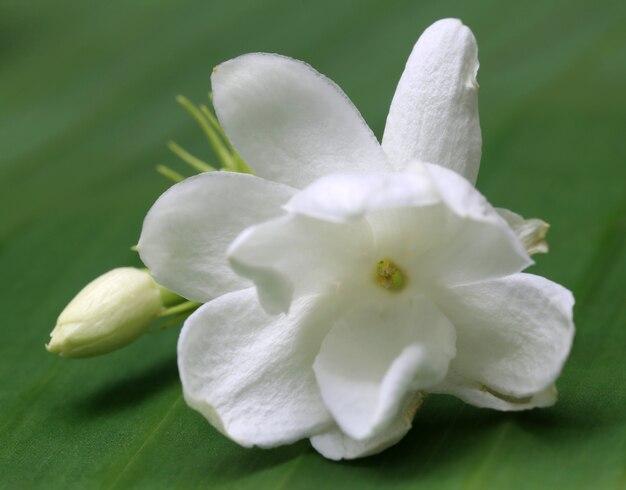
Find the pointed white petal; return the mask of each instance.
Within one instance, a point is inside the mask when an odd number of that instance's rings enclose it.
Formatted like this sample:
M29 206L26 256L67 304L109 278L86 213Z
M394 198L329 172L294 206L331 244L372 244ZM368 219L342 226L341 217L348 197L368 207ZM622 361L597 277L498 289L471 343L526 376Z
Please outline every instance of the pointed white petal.
M504 208L495 208L499 215L507 222L526 249L529 255L537 253L547 253L549 248L545 238L550 226L549 224L539 219L525 219L520 215Z
M416 412L423 401L423 395L419 391L407 400L404 407L385 431L369 438L361 440L356 440L343 433L339 427L335 426L323 433L313 436L310 440L313 447L326 458L335 460L346 459L353 459L373 455L378 453L400 441L409 430Z
M232 59L216 67L212 76L214 104L220 122L229 138L245 162L260 176L301 188L323 175L336 171L347 170L367 172L386 168L386 157L375 137L357 110L338 86L303 62L278 55L255 53Z
M228 253L233 269L256 284L261 304L269 314L287 312L293 298L303 295L337 292L348 287L345 283L358 270L369 272L372 265L366 260L371 254L371 235L369 227L363 220L340 224L314 219L301 215L290 214L247 229L233 242Z
M476 76L478 69L477 48L475 38L469 29L456 19L443 19L428 28L418 40L410 56L395 93L387 120L382 145L392 164L405 163L414 158L419 160L438 164L451 169L466 177L470 182L475 183L480 163L481 149L481 134L479 125Z
M290 443L325 430L332 422L319 394L312 368L313 361L326 331L327 320L323 315L323 298L317 297L302 298L294 304L290 315L267 316L258 304L254 288L226 294L202 306L186 321L178 343L178 363L186 402L201 413L220 431L243 446L271 447Z
M518 411L552 406L556 402L557 396L556 386L551 385L540 391L523 397L515 397L501 393L483 384L467 378L450 368L448 375L442 383L430 389L429 393L447 394L452 395L471 405L503 411Z
M454 288L441 294L437 302L455 327L457 334L457 356L451 364L451 369L463 377L504 397L523 398L535 396L554 384L570 351L574 332L572 317L573 297L569 291L556 283L535 275L521 273L500 279Z
M150 270L157 282L190 300L205 302L224 293L250 286L250 282L234 273L228 264L226 253L228 245L242 230L256 222L263 221L281 214L281 207L295 191L290 187L249 175L226 172L212 172L197 175L173 186L161 196L152 207L145 218L138 246L138 250L143 261Z
M392 298L393 293L384 292L385 298L371 298L365 303L355 306L336 322L324 341L314 364L314 370L323 399L342 431L352 438L361 440L381 434L393 423L408 397L416 391L435 385L444 379L450 359L454 357L454 328L433 303L424 296L399 295Z

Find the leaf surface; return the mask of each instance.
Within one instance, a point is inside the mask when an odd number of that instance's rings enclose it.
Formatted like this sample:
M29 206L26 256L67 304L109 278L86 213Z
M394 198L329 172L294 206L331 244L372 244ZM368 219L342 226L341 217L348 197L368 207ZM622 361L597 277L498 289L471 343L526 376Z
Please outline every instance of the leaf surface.
M212 488L216 489L357 488L369 489L620 488L626 487L626 303L626 95L626 4L619 2L551 1L508 4L489 0L430 3L422 2L330 1L136 2L10 1L0 3L0 251L2 331L0 354L0 488ZM278 52L306 61L339 83L380 137L390 100L408 54L419 33L437 18L460 17L475 32L480 48L480 105L485 150L477 187L495 204L551 223L549 256L538 256L533 271L570 287L577 298L575 346L559 384L560 400L554 408L513 415L471 408L452 398L430 396L415 420L414 428L400 444L378 456L340 464L321 459L306 441L276 450L241 449L215 431L183 402L175 362L176 329L145 337L131 346L109 356L77 361L58 359L43 349L59 311L85 283L115 266L140 264L130 248L137 240L145 211L169 184L153 170L158 162L183 170L164 146L171 138L200 156L212 159L198 129L173 100L181 92L197 102L205 100L212 65L248 51Z

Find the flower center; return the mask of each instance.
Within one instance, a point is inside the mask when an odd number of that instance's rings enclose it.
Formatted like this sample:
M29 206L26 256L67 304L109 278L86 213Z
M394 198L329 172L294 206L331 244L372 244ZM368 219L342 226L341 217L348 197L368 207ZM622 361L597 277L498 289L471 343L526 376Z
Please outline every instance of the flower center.
M374 278L377 285L389 291L401 291L406 285L408 279L403 271L390 259L383 259L378 261L376 265Z

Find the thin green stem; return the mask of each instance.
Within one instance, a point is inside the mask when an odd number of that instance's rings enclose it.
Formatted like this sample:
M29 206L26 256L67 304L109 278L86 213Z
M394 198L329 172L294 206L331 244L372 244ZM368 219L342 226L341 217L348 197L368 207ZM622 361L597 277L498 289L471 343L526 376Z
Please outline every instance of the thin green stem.
M160 164L156 166L157 172L176 183L183 181L185 178L183 175L168 167Z
M216 117L206 105L200 105L200 110L203 115L215 130L228 149L231 155L235 165L233 170L242 173L246 173L253 174L252 170L245 163L238 154L228 138Z
M222 139L227 146L231 151L233 154L235 151L227 137L223 129L219 123L215 115L211 112L207 106L202 104L199 108L201 112Z
M178 324L182 322L188 318L194 311L189 311L168 318L161 322L155 329L150 332L156 333L169 328Z
M185 150L173 141L169 141L167 146L170 151L180 158L191 167L200 172L204 172L215 171L216 168L206 163Z
M200 110L191 103L186 97L180 95L176 97L177 102L184 108L194 117L204 132L211 146L215 152L223 166L227 169L232 171L236 170L237 165L227 147L221 139L216 131Z
M190 301L186 301L179 304L165 309L157 316L164 317L188 312L196 309L202 304L195 302Z

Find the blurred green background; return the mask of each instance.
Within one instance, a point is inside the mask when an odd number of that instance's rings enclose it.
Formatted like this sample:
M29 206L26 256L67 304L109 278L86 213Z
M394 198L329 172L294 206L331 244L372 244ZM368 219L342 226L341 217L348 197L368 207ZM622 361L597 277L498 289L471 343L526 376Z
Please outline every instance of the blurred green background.
M551 489L626 488L626 2L556 1L545 2L268 0L262 1L1 1L0 8L0 255L2 331L0 350L0 488L443 488L532 488ZM136 242L144 213L169 183L153 169L160 162L184 169L164 146L172 138L197 154L211 158L201 132L173 99L180 92L196 102L205 102L212 65L249 51L279 52L308 62L343 87L379 137L382 133L387 109L410 49L422 30L438 18L457 16L473 29L480 47L480 106L485 150L478 187L494 204L551 222L551 254L539 257L533 271L565 285L575 292L577 333L571 358L559 383L560 401L554 408L518 414L505 414L476 409L447 397L431 397L416 418L413 429L401 443L377 457L339 464L322 459L305 442L271 451L242 449L220 435L182 401L175 363L176 329L143 338L132 346L105 357L79 361L62 360L44 351L44 344L60 310L85 283L114 266L139 264L129 247Z

